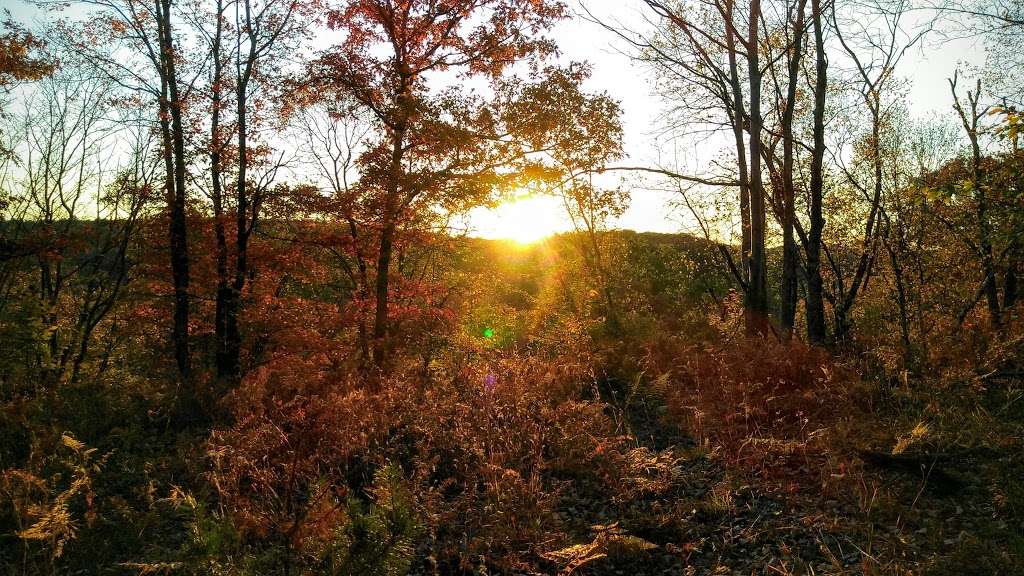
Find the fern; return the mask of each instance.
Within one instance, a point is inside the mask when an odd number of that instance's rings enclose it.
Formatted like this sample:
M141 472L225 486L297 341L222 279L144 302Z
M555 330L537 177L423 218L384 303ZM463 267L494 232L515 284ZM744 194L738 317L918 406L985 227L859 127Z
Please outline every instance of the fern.
M561 567L560 574L566 575L575 571L584 565L605 558L618 562L633 561L643 556L658 546L641 538L627 534L616 522L609 525L595 525L590 528L595 532L595 536L591 543L573 545L562 549L542 554L542 557Z
M9 470L4 473L2 480L3 491L10 499L19 518L19 525L30 522L29 526L15 531L15 535L23 540L41 542L47 546L50 566L63 555L65 545L77 536L80 523L72 516L71 505L75 497L82 496L86 504L86 520L90 521L92 517L92 501L94 497L92 486L93 476L99 472L108 455L97 460L93 458L96 449L91 449L68 433L64 433L61 438L61 444L71 451L71 455L60 462L69 470L71 480L67 487L59 489L62 474L56 474L47 481L27 471L21 470Z

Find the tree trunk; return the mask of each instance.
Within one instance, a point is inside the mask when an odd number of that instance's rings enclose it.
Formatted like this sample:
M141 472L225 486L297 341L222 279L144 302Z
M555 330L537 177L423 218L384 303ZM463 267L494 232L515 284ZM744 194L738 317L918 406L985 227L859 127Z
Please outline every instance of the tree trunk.
M811 0L816 56L816 77L814 93L815 101L813 115L813 148L810 179L810 226L806 251L807 285L806 314L808 341L813 344L823 344L826 339L825 319L823 293L823 282L821 272L821 246L824 223L822 208L823 193L824 123L825 101L827 86L827 61L825 53L822 20L821 0Z
M797 13L794 25L794 38L788 68L788 83L785 108L782 119L784 157L783 158L783 229L784 245L780 319L784 334L787 339L791 337L794 325L797 300L797 277L798 257L794 229L796 217L795 212L794 149L793 122L799 79L806 0L799 0L797 7Z
M373 353L375 366L379 369L383 369L387 366L388 355L390 272L394 241L397 230L397 212L401 205L398 197L401 190L400 183L404 151L405 129L401 126L395 129L387 194L384 212L384 220L380 238L375 289L376 304L373 337Z
M738 71L736 39L733 24L733 1L728 1L726 7L726 37L729 65L729 78L733 94L732 117L732 125L737 157L741 222L741 281L744 294L749 289L750 277L749 267L751 246L750 193L749 175L744 137L744 123L745 117L743 92Z
M761 139L763 124L761 105L762 74L760 69L759 42L760 0L751 0L750 5L749 25L747 42L750 113L749 145L750 151L750 186L751 230L750 281L746 305L746 327L749 335L762 335L768 332L767 317L768 309L765 243L766 231L766 215L761 164Z
M188 293L190 281L190 267L187 237L186 208L186 172L182 107L178 90L170 12L171 0L158 0L157 9L161 53L160 57L163 92L161 104L161 125L164 147L165 165L168 170L167 183L167 200L169 204L170 220L169 230L171 267L174 290L174 308L172 337L179 376L187 389L191 386L191 360L188 335L190 298ZM189 390L195 397L197 391Z
M970 110L965 109L961 103L956 86L957 82L956 75L949 81L954 100L954 109L958 114L971 144L972 154L972 184L975 201L978 235L978 245L982 261L983 281L983 289L987 302L991 322L994 328L1001 328L1001 313L991 235L991 225L989 221L987 196L983 182L982 163L982 154L979 142L978 122L988 111L979 109L982 85L980 79L976 81L975 91L966 93Z
M216 259L217 285L215 307L215 361L218 378L223 380L229 377L231 373L226 332L226 310L229 305L230 293L228 263L228 252L224 219L224 196L222 172L222 144L220 123L222 99L223 63L221 56L222 22L223 3L217 2L217 25L212 49L213 61L211 128L211 149L210 153L212 196L216 245Z
M389 291L389 271L392 258L394 236L396 229L394 222L387 222L382 231L379 248L375 289L376 303L373 336L373 359L376 367L381 370L386 366L388 353L387 341L389 330L389 311L388 307Z
M871 138L873 171L873 189L869 213L865 228L865 234L857 267L848 290L844 291L841 285L836 293L842 298L834 310L836 324L833 338L838 342L845 340L852 326L849 314L862 288L866 286L870 278L876 254L880 226L878 222L883 191L883 165L881 145L882 109L880 93L875 89L864 96L866 104L872 114L872 134Z
M234 279L229 290L224 312L225 344L224 373L233 382L237 382L241 376L241 366L240 357L242 344L239 326L239 318L243 293L249 273L248 256L248 242L258 216L256 208L257 204L253 202L252 215L250 220L250 193L247 180L248 156L248 89L257 57L250 2L246 0L242 2L244 22L237 22L236 26L248 35L249 49L243 64L240 42L236 55L236 89L237 143L236 221L235 242L236 246Z
M236 381L240 375L240 363L241 337L239 329L239 309L248 271L247 250L249 236L247 174L247 122L245 93L246 87L243 80L237 88L237 134L238 162L236 194L236 227L235 242L236 246L234 278L229 291L229 297L226 302L224 318L225 324L225 364L226 376Z
M891 237L891 223L886 215L887 231L883 238L883 242L889 256L896 292L901 338L904 351L904 359L908 364L913 360L913 351L910 330L910 323L907 294L904 270L897 249L893 245Z

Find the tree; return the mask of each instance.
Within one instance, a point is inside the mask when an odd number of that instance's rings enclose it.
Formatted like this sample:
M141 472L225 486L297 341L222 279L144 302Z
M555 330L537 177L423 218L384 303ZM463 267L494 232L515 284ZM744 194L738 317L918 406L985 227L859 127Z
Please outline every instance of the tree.
M821 255L822 239L825 223L823 211L825 136L825 110L828 85L828 63L824 40L824 8L822 0L811 0L811 15L815 47L814 102L812 136L813 141L808 198L809 232L805 248L807 281L806 316L808 341L813 344L824 344L826 337L823 281L821 271Z
M43 41L11 20L10 14L6 12L6 17L0 24L0 118L5 114L6 96L14 86L23 82L39 80L52 73L55 68L55 63L47 57L37 54L46 47ZM8 156L11 151L0 143L0 156ZM0 192L0 209L5 201L2 190Z
M950 82L960 133L966 134L967 150L960 154L949 154L923 172L918 185L928 202L928 214L937 224L943 237L957 239L955 246L945 246L946 251L960 250L958 258L977 263L977 269L965 268L966 273L982 277L976 289L957 310L954 332L959 330L973 309L984 299L991 325L999 329L1003 324L1009 308L1017 303L1020 248L1024 234L1019 210L1021 189L1020 170L1021 152L1011 146L1009 150L990 149L985 137L995 126L981 122L985 116L980 83L964 98L955 92L957 83L954 77ZM1003 278L1000 298L1000 274Z
M364 224L365 218L359 202L359 176L356 170L356 160L363 148L372 128L368 120L348 107L315 105L299 111L295 119L302 148L308 158L319 183L329 193L326 201L319 204L311 202L305 203L312 214L320 213L341 223L343 230L340 234L326 236L321 241L336 258L351 286L349 300L355 314L360 361L363 366L372 361L370 346L367 308L372 304L369 254L372 250Z
M804 79L802 62L807 50L806 1L800 0L794 3L788 2L779 7L781 20L775 27L779 32L770 35L765 43L766 72L773 90L765 95L769 110L764 150L766 168L770 177L771 189L767 196L783 237L782 272L779 287L780 298L779 319L784 339L790 338L794 327L798 297L798 270L800 262L797 241L797 231L803 244L807 244L806 234L797 216L797 175L799 124L797 117L798 108L805 108L799 88ZM781 142L782 153L777 153Z
M217 249L217 281L215 318L216 368L218 377L234 383L240 378L242 339L239 327L243 293L251 267L248 256L250 239L258 223L264 196L273 179L254 178L251 169L262 166L265 175L275 174L279 166L271 149L260 142L259 131L267 121L266 112L275 96L275 87L283 83L283 72L280 64L305 36L310 6L306 3L278 0L240 0L230 5L218 0L212 13L196 23L197 28L204 29L211 61L209 89L210 105L210 139L209 150L211 193ZM234 236L233 270L229 270L230 253L227 242L225 223L229 206L233 208ZM226 177L234 177L233 198L228 198ZM233 99L234 115L226 119L222 116ZM205 30L212 20L214 30ZM234 149L227 148L233 136ZM228 74L227 67L233 67L233 74ZM233 23L229 18L233 7Z
M5 295L0 314L11 311L7 307L35 310L43 347L33 347L30 342L11 340L30 354L35 351L33 380L50 386L78 383L98 330L119 303L132 268L131 257L143 213L151 199L155 168L147 156L149 137L145 130L140 130L132 110L119 113L104 99L110 85L69 69L43 81L24 102L22 137L14 150L21 162L6 184L14 191L10 213L4 218L5 252L0 258L0 289ZM129 147L125 165L116 167L106 151L117 141Z
M982 262L983 280L982 284L992 325L998 328L1001 324L1001 313L992 243L992 235L988 201L983 173L979 123L989 112L988 108L980 105L982 86L980 79L976 81L975 90L967 93L967 106L965 107L957 90L958 77L954 76L949 82L953 100L953 106L970 143L970 171L969 188L974 197L976 214L977 236L976 248Z
M505 91L506 124L515 134L517 139L530 143L529 147L539 152L532 154L525 169L528 186L560 197L581 241L580 249L591 277L595 279L602 302L600 308L610 330L619 331L621 319L612 284L612 271L603 247L601 233L606 231L610 220L622 214L628 205L629 193L621 188L603 187L595 183L595 175L604 171L609 163L623 157L620 104L606 94L591 95L581 91L580 87L591 74L588 66L574 64L567 69L549 68L541 81L521 87L512 84Z
M744 294L747 331L755 335L768 332L767 260L765 243L767 234L765 193L763 181L763 136L762 89L765 65L761 59L762 42L771 32L761 29L763 15L761 1L753 0L742 7L732 0L724 2L699 1L688 3L645 0L643 4L655 16L653 36L604 24L635 48L637 60L653 67L663 82L665 91L675 102L672 109L692 134L700 134L702 141L710 134L725 130L732 138L735 168L726 175L714 177L684 173L680 170L645 169L690 183L737 188L741 231L741 258L738 266L727 249L721 253Z
M358 0L327 12L328 25L345 39L312 62L307 89L326 89L328 94L352 99L373 115L378 138L360 158L362 171L361 186L375 207L373 227L377 237L374 289L375 309L372 334L374 362L380 369L387 364L390 328L389 306L392 284L391 268L397 239L405 224L432 205L457 203L469 196L483 196L494 181L486 176L494 170L487 156L502 144L492 141L501 134L475 135L489 123L480 98L450 90L437 94L431 90L431 74L444 73L455 75L465 82L478 77L497 83L505 69L519 60L533 61L553 53L555 47L540 35L566 13L564 5L556 0L456 0L452 2Z
M45 42L10 19L10 14L6 12L6 17L0 24L0 91L6 92L17 83L38 80L52 73L55 68L55 63L46 57L37 54L45 48Z
M805 21L806 1L800 0L795 7L795 16L791 17L792 25L792 40L786 42L791 46L787 60L788 67L784 110L781 121L783 145L783 239L783 271L781 287L781 307L780 320L786 337L791 335L794 325L797 302L797 279L798 255L794 229L796 224L795 155L794 119L800 79L801 60L803 56L803 42L805 34Z
M200 410L199 391L195 388L189 339L190 307L190 262L186 216L188 169L190 159L187 153L187 104L192 86L182 80L180 67L187 61L177 27L179 23L172 0L157 0L151 4L135 0L85 0L83 4L93 9L79 28L62 28L60 32L70 52L79 58L78 64L94 68L135 97L148 97L155 106L155 117L159 130L164 172L164 194L168 216L169 255L173 288L173 313L171 335L178 378L185 386L183 412L192 418Z
M837 151L833 150L834 162L846 177L846 181L858 197L867 204L867 213L852 276L847 278L840 254L829 258L835 282L831 300L835 322L833 338L838 341L846 339L851 329L850 313L859 294L871 276L881 235L880 216L886 185L885 165L887 152L884 141L886 128L891 124L891 116L899 101L894 95L899 82L895 69L908 50L923 38L929 28L907 32L902 24L910 5L905 0L901 0L892 6L879 6L872 12L865 12L865 7L844 16L848 19L872 17L879 24L876 31L864 26L859 34L851 34L844 27L841 15L832 3L832 22L835 35L852 66L851 92L863 107L870 133L859 134L858 119L851 119L851 129L857 142L853 146L855 159L865 166L864 170L851 169Z

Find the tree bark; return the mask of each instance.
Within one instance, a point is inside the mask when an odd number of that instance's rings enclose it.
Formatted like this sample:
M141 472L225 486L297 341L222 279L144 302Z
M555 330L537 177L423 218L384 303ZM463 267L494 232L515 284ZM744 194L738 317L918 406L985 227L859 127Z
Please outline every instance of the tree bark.
M217 1L217 24L212 48L213 60L211 128L211 148L210 152L212 196L216 245L217 286L215 308L215 361L218 378L223 379L228 378L231 372L229 359L226 323L226 312L230 298L230 288L228 264L228 251L224 218L224 206L222 142L220 121L223 98L223 63L221 51L223 2Z
M825 224L822 209L824 183L823 179L824 139L824 116L827 85L827 61L824 45L821 0L811 0L816 55L813 124L813 147L810 180L810 224L806 249L807 296L806 301L806 316L808 341L813 344L824 344L826 335L823 293L823 281L821 273L821 243Z
M375 366L379 369L383 369L387 365L388 347L387 339L389 334L389 280L390 264L392 259L394 236L397 228L393 222L387 222L382 230L379 248L375 289L376 303L373 336L373 357Z
M234 279L230 286L224 308L224 326L225 346L223 364L224 376L236 383L241 377L241 357L242 340L239 325L239 319L243 293L249 276L248 247L250 237L258 217L258 200L254 201L248 186L248 123L249 88L257 58L257 40L252 19L252 9L249 0L240 1L244 22L236 21L236 29L247 35L248 51L243 57L240 40L236 51L236 103L237 157L235 255Z
M160 107L165 163L168 172L166 184L170 218L169 230L171 267L174 290L174 308L172 338L179 377L187 389L191 387L192 368L188 333L190 310L189 286L190 282L190 266L187 236L186 209L186 171L182 109L176 74L175 53L170 12L171 0L157 0L156 11L158 20L162 93ZM195 396L196 390L189 390Z
M729 79L732 92L732 125L737 157L741 222L741 283L745 294L749 290L750 278L751 229L750 210L750 187L744 133L745 111L742 87L738 69L736 40L733 19L733 2L731 0L726 3L725 15L726 23L726 38L729 67Z
M393 254L394 241L397 230L397 211L401 206L398 196L401 190L400 184L404 151L405 129L404 119L394 132L386 202L379 246L375 291L376 303L373 336L373 357L375 366L380 370L386 367L388 359L389 318L390 266Z
M240 374L241 335L239 329L239 311L241 304L241 296L245 286L248 269L247 252L249 232L248 212L249 208L247 181L247 138L248 130L245 92L247 88L247 81L240 77L237 89L237 135L238 161L236 191L236 206L235 261L234 278L230 288L225 308L225 368L227 377L236 380Z
M783 227L784 245L780 319L784 335L787 339L791 337L794 325L797 300L797 277L798 257L794 229L796 217L795 208L794 149L793 122L799 80L800 64L802 56L802 41L804 34L804 14L807 0L799 0L793 29L794 35L788 66L788 82L785 107L782 119L783 141Z
M766 228L766 215L761 163L761 139L763 124L761 104L762 73L760 68L759 43L760 0L751 0L747 41L750 114L749 144L750 152L750 189L751 229L750 280L746 306L746 328L749 335L762 335L768 333L767 316L768 312L765 244Z

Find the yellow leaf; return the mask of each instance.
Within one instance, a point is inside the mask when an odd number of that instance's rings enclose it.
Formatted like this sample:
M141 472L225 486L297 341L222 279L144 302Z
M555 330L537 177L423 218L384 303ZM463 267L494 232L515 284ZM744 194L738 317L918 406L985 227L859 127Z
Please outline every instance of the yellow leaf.
M82 450L86 445L69 434L63 434L61 439L63 444L67 447L77 452Z

